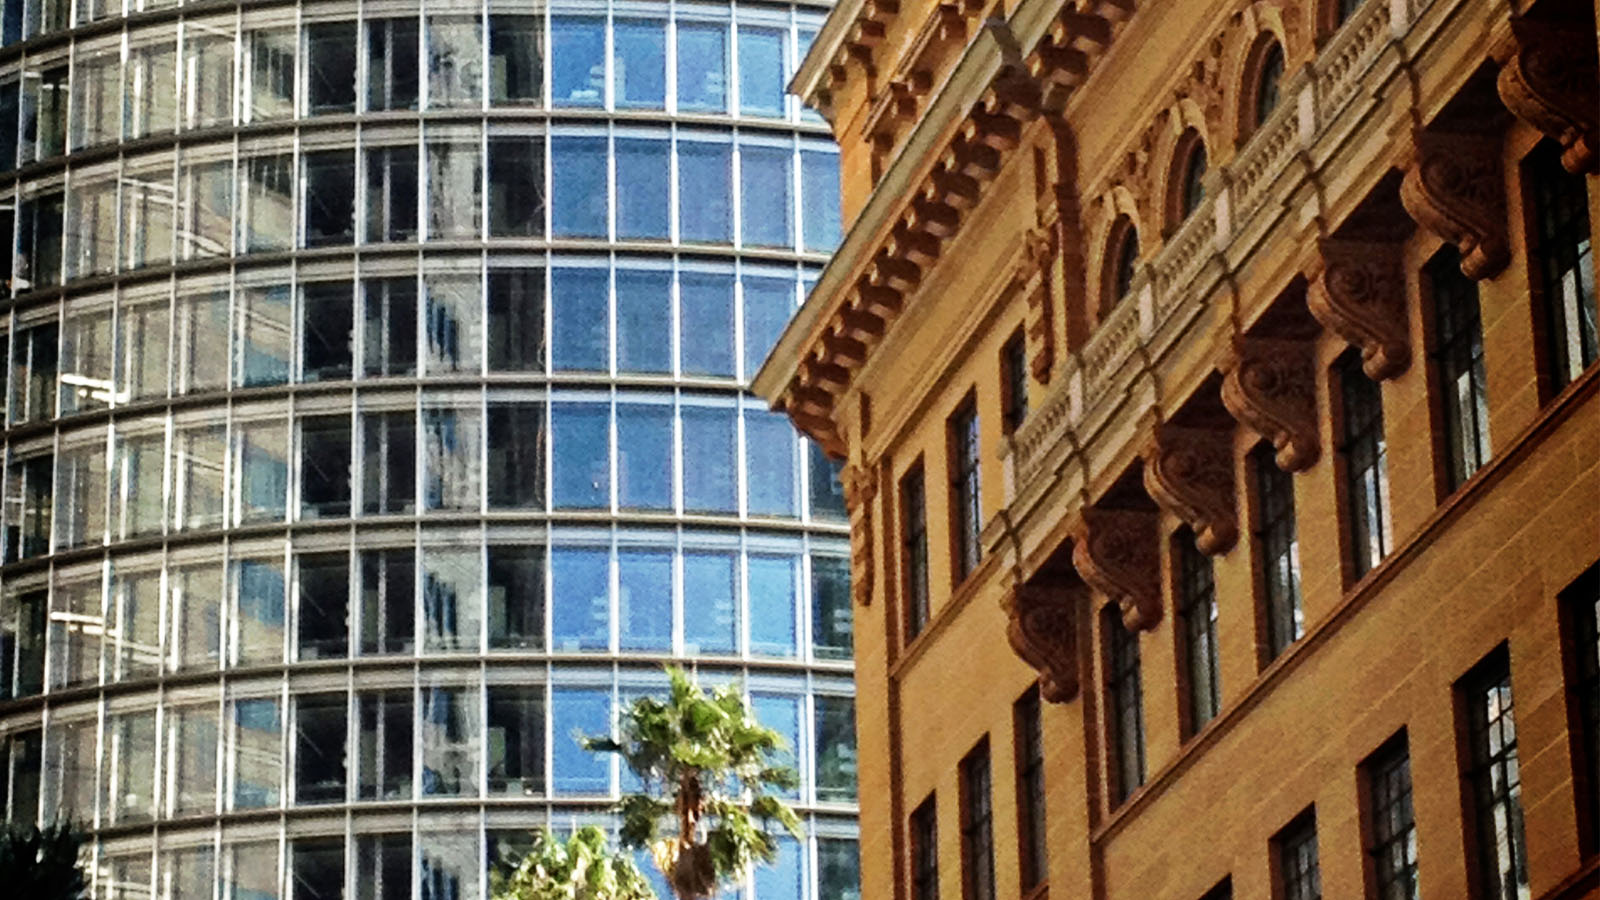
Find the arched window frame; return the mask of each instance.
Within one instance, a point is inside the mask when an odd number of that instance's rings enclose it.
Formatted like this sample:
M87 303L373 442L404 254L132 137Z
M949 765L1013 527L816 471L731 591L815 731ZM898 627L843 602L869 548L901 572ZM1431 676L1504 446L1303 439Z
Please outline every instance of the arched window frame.
M1280 92L1286 68L1286 58L1283 46L1274 33L1264 32L1258 38L1247 59L1242 83L1248 87L1241 92L1241 106L1239 115L1238 144L1244 144L1275 110L1282 101Z
M1131 291L1132 283L1136 275L1139 256L1139 240L1137 227L1128 215L1119 216L1112 226L1106 246L1101 287L1101 299L1098 319L1102 321Z
M1196 129L1191 127L1185 131L1175 144L1167 191L1167 223L1169 231L1177 229L1203 204L1205 197L1203 180L1209 165L1208 151L1205 140Z

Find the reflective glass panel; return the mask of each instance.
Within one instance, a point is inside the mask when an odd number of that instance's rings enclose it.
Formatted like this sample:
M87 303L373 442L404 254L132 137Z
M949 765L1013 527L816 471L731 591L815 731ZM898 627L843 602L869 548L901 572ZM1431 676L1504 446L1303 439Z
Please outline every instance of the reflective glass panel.
M365 240L369 242L411 241L417 238L418 152L416 146L373 147L366 151L366 225Z
M237 488L237 504L234 515L234 522L280 521L285 517L289 482L289 433L287 423L279 419L262 422L240 423L235 428ZM322 442L319 438L329 430L337 434L338 418L334 418L331 430L325 418L305 422L309 430L302 438L309 449L316 449ZM323 474L309 469L302 477L302 489L308 499L326 497ZM345 436L345 480L347 494L348 436ZM318 465L332 464L337 462L323 457L316 460Z
M558 796L608 794L611 787L611 755L591 753L580 745L575 734L605 736L611 734L611 692L605 689L565 688L559 687L552 690L553 758L554 762L553 793Z
M743 26L738 29L738 60L739 64L740 112L745 115L782 116L784 109L784 33L778 29Z
M445 372L479 372L482 364L482 281L478 274L447 273L433 274L424 275L425 310L424 317L427 339L427 373L434 374Z
M603 548L565 547L558 546L551 548L552 587L552 649L558 652L570 652L580 650L607 650L610 645L610 553Z
M355 111L356 88L357 48L356 24L352 22L318 22L306 25L308 57L308 110L312 115Z
M414 550L400 549L363 551L360 555L362 584L360 617L361 653L366 654L410 653L415 637L416 576Z
M103 743L102 771L104 775L103 820L106 824L125 824L152 820L155 815L156 715L153 711L108 715Z
M362 481L363 512L367 514L409 513L415 509L416 484L416 414L409 410L367 413L362 416Z
M625 650L670 651L672 641L672 594L673 556L672 551L624 548L618 551L618 610L619 648Z
M195 529L220 526L223 521L224 506L223 479L227 451L225 426L215 425L185 429L176 435L174 464L178 487L179 506L175 511L175 524L181 528Z
M672 407L665 405L619 403L617 407L618 505L625 508L670 510L673 506L673 424Z
M245 287L236 294L236 385L246 387L287 383L289 375L292 350L292 292L287 284Z
M281 719L278 701L274 699L237 700L233 705L231 741L233 760L231 769L233 808L240 809L278 806L280 792L280 779L284 769L281 739ZM275 877L265 883L273 885Z
M695 338L682 342L681 370L683 375L735 376L734 330L729 327L734 315L734 283L731 275L694 272L683 272L680 277L680 309L682 333Z
M481 648L481 628L483 621L483 563L477 549L431 549L425 546L423 556L422 602L426 628L424 650L428 652L455 651L476 651Z
M267 120L292 118L295 113L296 64L295 59L298 34L294 27L249 31L244 39L249 81L249 121L254 122Z
M496 14L489 17L489 73L491 105L538 105L542 99L543 67L542 16Z
M134 304L124 303L119 310L120 343L118 361L117 388L120 395L131 401L166 396L170 347L171 311L169 301L164 298L158 301Z
M745 413L746 465L749 486L747 504L748 514L792 517L798 513L796 442L792 425L784 414L748 409Z
M792 225L792 203L791 152L788 148L743 144L740 149L740 192L742 207L743 242L746 246L789 247L793 246Z
M348 720L346 694L340 693L301 695L295 696L294 800L295 804L307 804L340 802L346 799L347 770L346 731Z
M795 556L752 554L748 557L750 624L750 653L758 655L792 657L797 653L796 626L796 597L799 563Z
M542 687L497 686L487 687L487 776L489 793L518 796L537 796L544 792L544 771L545 727L544 694Z
M821 151L803 150L801 154L803 229L804 249L811 252L830 252L838 246L842 230L842 220L837 153Z
M605 101L605 24L603 19L560 16L553 16L551 22L552 64L552 103L556 106L602 106Z
M489 227L491 236L524 237L541 237L544 233L544 206L543 139L536 137L496 137L489 140ZM603 175L604 165L602 159L599 169ZM558 172L557 185L563 183Z
M483 89L483 57L482 22L478 17L435 15L428 17L427 38L428 84L428 104L430 108L455 107L476 107L480 105Z
M340 658L348 655L350 612L350 556L344 552L303 554L298 557L297 604L297 643L299 659Z
M812 577L812 630L813 654L819 658L850 660L852 648L852 620L853 610L851 605L849 559L841 556L813 555L811 559Z
M367 107L370 111L416 109L419 93L419 66L420 24L416 16L370 20L367 24L368 46L368 84Z
M553 177L552 234L558 237L605 237L608 232L608 198L607 139L602 136L553 136L551 140L551 165Z
M693 465L685 465L683 475L683 508L689 512L737 512L738 475L735 446L736 412L732 408L684 407L682 411L683 458L694 461Z
M421 722L422 770L421 788L424 795L478 796L478 749L482 738L478 706L481 701L476 688L450 687L431 687L424 689ZM473 853L473 871L481 864ZM456 895L440 895L443 900ZM424 847L429 846L429 841L423 840Z
M480 217L482 190L481 152L478 144L461 142L436 142L427 144L428 212L428 240L475 239L480 235Z
M632 138L619 136L615 142L617 197L616 226L618 239L667 239L670 235L670 196L669 143L663 139Z
M167 810L170 816L215 812L217 803L217 774L219 739L217 707L213 704L168 707L165 714L166 742L164 746Z
M804 781L804 773L801 766L800 720L801 712L801 699L795 696L757 693L751 696L751 707L757 718L766 726L778 732L782 739L782 749L768 756L773 764L791 769ZM779 792L782 797L798 798L801 793L797 790Z
M677 86L679 110L687 112L726 112L727 26L722 24L680 22L677 28Z
M552 481L553 505L557 508L607 508L610 502L610 476L609 407L602 403L556 403L551 405L552 459Z
M233 635L235 642L234 665L281 662L283 658L285 583L282 561L275 559L237 560L232 569L233 587L235 595Z
M619 371L667 374L672 371L672 278L670 272L626 269L616 269L617 366Z
M785 836L777 840L777 859L772 864L758 864L754 870L755 900L803 900L803 858L801 845L791 837Z
M308 417L301 420L300 494L300 518L344 518L351 514L351 471L352 453L349 417L345 415Z
M553 331L552 363L556 370L606 371L609 366L608 328L609 310L609 276L607 270L599 268L555 268L552 273L552 306L551 319Z
M359 734L357 756L358 775L357 797L364 800L380 800L411 799L412 793L413 696L410 688L358 693L357 697Z
M788 278L754 277L748 275L742 279L744 327L744 362L746 378L753 378L781 335L794 308L794 282Z
M731 184L731 146L724 144L680 141L678 145L679 188L679 237L686 242L729 243L732 239Z
M424 832L419 835L420 862L419 866L420 900L465 900L478 897L480 876L484 863L478 845L476 829L464 833L460 831L442 832Z
M294 206L294 171L291 154L254 157L242 161L241 202L244 208L243 230L243 251L248 252L280 251L290 249L294 244L295 225Z
M369 376L409 375L417 369L417 286L415 277L367 279L363 286L363 373Z
M544 509L544 460L546 445L544 404L533 402L515 403L491 403L488 407L488 468L487 477L488 505L490 509Z
M520 545L491 545L488 549L488 616L489 646L493 649L542 649L544 644L545 597L544 547Z
M170 603L168 613L169 646L167 652L170 667L176 670L191 669L215 669L220 658L223 584L223 568L219 562L179 565L168 570L168 585Z
M833 802L852 803L856 801L856 784L857 764L856 755L854 699L849 697L819 695L814 698L816 709L816 794L818 802Z
M702 653L732 654L737 651L740 624L735 589L738 558L732 552L685 552L683 556L683 588L684 652L689 654Z
M481 414L477 408L436 408L424 410L424 443L425 463L424 486L427 508L477 511L481 505L483 431Z
M487 296L489 327L486 335L489 370L543 372L545 364L546 348L544 321L545 305L545 271L541 268L490 269Z
M222 900L279 900L281 895L278 889L278 844L276 840L232 844L226 851L230 857L227 878L223 885Z
M231 123L233 119L235 42L232 32L233 21L230 16L224 28L212 23L185 22L183 96L184 126L191 129Z
M665 104L665 61L666 29L664 23L639 20L616 20L613 25L613 79L616 105L620 108L663 109Z
M108 680L128 680L152 676L159 672L161 661L161 586L159 572L117 572L113 574L109 613L112 626L107 642L108 667Z

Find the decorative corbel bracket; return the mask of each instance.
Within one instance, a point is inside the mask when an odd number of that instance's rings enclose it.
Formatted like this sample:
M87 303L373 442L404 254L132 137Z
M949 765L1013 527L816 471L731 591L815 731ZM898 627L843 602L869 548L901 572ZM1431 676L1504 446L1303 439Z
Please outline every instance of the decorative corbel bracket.
M854 603L863 606L870 606L874 576L874 561L872 505L877 494L877 482L872 468L851 463L845 466L841 478L850 527L851 563L851 590Z
M1194 532L1196 546L1203 553L1211 555L1225 553L1235 545L1238 535L1232 433L1230 429L1185 427L1163 424L1157 428L1155 437L1144 453L1143 481L1147 491L1157 503L1189 525Z
M1597 87L1596 47L1593 32L1585 35L1582 28L1567 28L1520 18L1511 19L1490 50L1493 58L1501 67L1497 80L1499 96L1511 112L1561 144L1563 167L1575 174L1600 174L1600 91Z
M1154 511L1107 509L1086 506L1081 513L1081 520L1074 534L1073 563L1081 578L1091 587L1121 607L1123 624L1131 630L1150 630L1161 619L1157 515Z
M1419 224L1457 246L1462 256L1461 272L1474 280L1491 278L1503 271L1510 259L1507 237L1507 219L1500 139L1477 134L1420 130L1415 133L1412 160L1401 183L1400 194L1405 209Z
M1079 611L1083 600L1080 590L1057 584L1020 584L1013 586L1002 603L1009 617L1007 636L1013 651L1025 662L1038 671L1041 695L1047 702L1064 703L1073 699L1079 691L1077 632Z
M1317 426L1313 348L1310 340L1243 336L1236 335L1219 366L1224 375L1220 393L1223 404L1236 419L1271 442L1276 450L1276 463L1286 471L1302 471L1315 464L1321 454Z
M1306 302L1311 313L1324 326L1361 350L1364 372L1376 381L1395 377L1407 368L1411 357L1405 306L1406 288L1401 244L1396 241L1376 241L1345 239L1323 239L1310 268Z

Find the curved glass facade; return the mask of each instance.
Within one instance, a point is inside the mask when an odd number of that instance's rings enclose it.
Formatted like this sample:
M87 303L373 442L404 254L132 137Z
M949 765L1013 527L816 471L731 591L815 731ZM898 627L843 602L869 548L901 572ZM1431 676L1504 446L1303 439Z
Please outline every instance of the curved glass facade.
M602 824L628 773L577 748L574 733L605 731L620 704L664 687L661 662L693 664L705 682L743 684L764 720L789 736L803 783L793 797L811 831L742 891L757 900L858 898L847 524L833 468L744 389L840 234L836 156L825 128L782 90L827 7L789 4L379 2L110 5L102 0L5 0L0 25L0 224L5 442L0 579L0 803L11 822L72 816L89 823L97 898L477 900L536 825Z

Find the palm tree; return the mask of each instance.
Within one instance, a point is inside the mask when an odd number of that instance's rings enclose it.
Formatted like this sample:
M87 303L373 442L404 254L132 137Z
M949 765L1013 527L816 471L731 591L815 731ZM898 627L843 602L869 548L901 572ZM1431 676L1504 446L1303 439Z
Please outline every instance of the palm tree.
M799 785L795 770L774 763L773 756L785 749L783 737L754 718L740 689L729 684L707 695L684 670L668 666L670 689L666 702L648 697L637 700L623 714L619 738L587 737L583 745L592 751L617 753L642 783L642 791L623 796L619 804L622 844L632 848L648 848L678 900L698 900L712 896L721 885L743 879L758 861L770 863L777 858L778 840L768 827L775 822L797 839L804 838L798 815L771 790L791 790Z
M586 826L573 834L564 844L546 828L536 831L532 848L508 876L497 874L493 900L658 900L643 876L627 855L614 853L608 847L605 832L594 826Z
M89 886L79 863L79 851L85 840L83 832L70 822L59 822L40 827L31 824L11 823L0 830L0 885L4 885L7 896L25 897L31 900L81 900Z

